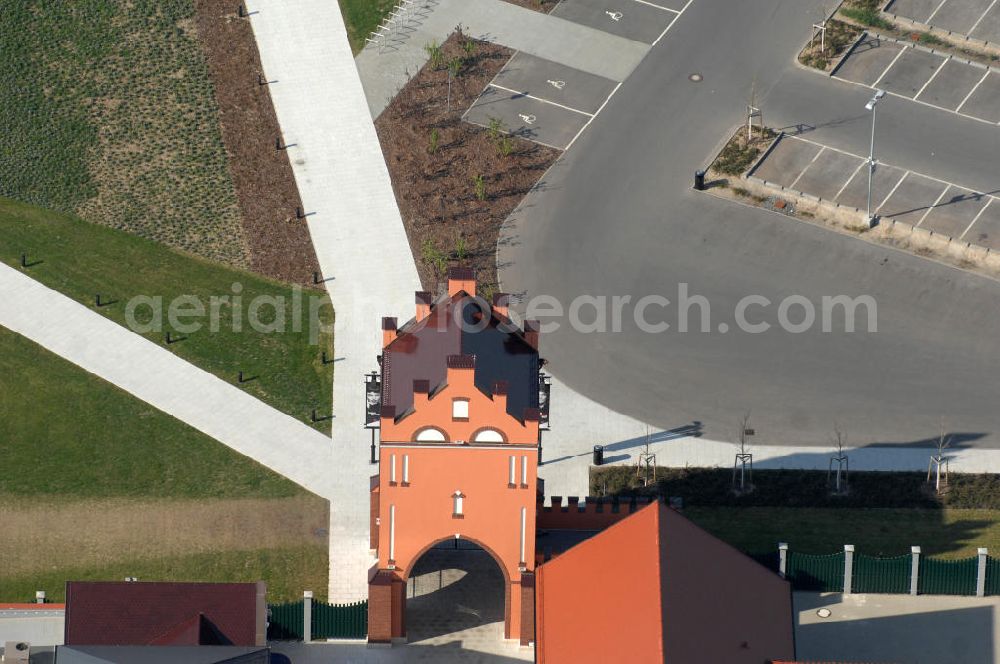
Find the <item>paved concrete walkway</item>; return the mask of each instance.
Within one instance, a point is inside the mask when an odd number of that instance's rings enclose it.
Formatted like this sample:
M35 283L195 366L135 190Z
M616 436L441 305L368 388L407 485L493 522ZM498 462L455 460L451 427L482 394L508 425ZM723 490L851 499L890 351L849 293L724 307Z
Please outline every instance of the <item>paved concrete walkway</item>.
M1000 597L919 596L870 594L842 595L838 593L815 593L795 592L793 598L796 621L795 632L796 652L799 659L813 661L897 662L902 664L1000 664ZM829 618L821 618L815 612L825 607L831 611Z
M0 325L24 336L71 362L92 373L319 495L328 499L337 497L337 479L328 472L334 461L331 442L327 437L292 417L281 413L239 389L65 296L37 282L13 268L0 263Z
M423 0L398 35L389 38L382 50L371 44L358 54L356 62L367 96L372 117L377 117L395 95L429 58L423 47L433 41L441 43L460 25L469 36L492 42L616 81L624 81L650 49L647 44L627 39L571 21L523 8L501 0Z
M377 367L376 357L380 350L380 318L392 314L406 320L413 314L412 292L419 289L419 282L386 167L337 4L328 0L249 0L247 6L270 91L308 221L309 230L336 314L334 337L336 362L334 383L332 435L335 454L330 463L315 467L332 483L330 546L330 602L353 601L367 597L367 572L374 559L369 553L369 476L375 472L369 461L370 434L363 430L365 407L362 374Z

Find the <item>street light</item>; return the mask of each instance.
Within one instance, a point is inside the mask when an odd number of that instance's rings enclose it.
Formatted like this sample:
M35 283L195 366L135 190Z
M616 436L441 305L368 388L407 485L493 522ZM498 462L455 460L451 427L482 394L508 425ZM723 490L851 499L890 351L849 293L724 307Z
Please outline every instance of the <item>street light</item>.
M875 169L875 155L874 151L875 137L876 105L886 94L884 90L876 90L875 94L866 104L864 108L872 113L872 123L869 162L868 187L867 204L867 220L869 228L874 227L875 221L872 212L872 188L873 176Z

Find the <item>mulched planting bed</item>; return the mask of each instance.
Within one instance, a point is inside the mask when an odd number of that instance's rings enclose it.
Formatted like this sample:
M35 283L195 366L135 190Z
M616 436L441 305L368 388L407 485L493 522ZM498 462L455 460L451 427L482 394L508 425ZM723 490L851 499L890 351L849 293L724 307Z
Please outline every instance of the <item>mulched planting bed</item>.
M456 31L441 47L441 56L432 58L405 86L375 122L376 127L423 287L435 292L448 267L459 265L474 267L483 293L488 296L496 287L496 246L501 224L559 155L560 151L461 121L461 116L514 53L509 49L485 42L470 40ZM451 87L451 110L447 110L448 70L445 64L459 58L463 62Z
M555 8L558 3L558 0L505 0L506 2L544 13L549 13Z
M275 141L281 134L267 86L259 84L263 73L256 45L248 19L238 17L235 3L221 0L196 0L197 33L205 53L219 108L221 129L250 253L251 269L257 273L291 283L313 284L313 272L319 268L305 219L298 219L296 212L301 203L287 153L276 148Z

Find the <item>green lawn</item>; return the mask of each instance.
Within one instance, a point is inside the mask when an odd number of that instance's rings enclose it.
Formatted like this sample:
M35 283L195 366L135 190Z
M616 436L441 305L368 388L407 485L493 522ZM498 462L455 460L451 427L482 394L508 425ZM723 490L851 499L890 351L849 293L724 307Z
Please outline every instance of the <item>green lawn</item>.
M893 556L909 553L911 545L920 545L925 555L946 558L962 558L975 555L977 547L987 547L992 551L1000 551L1000 511L960 509L878 509L824 508L736 507L691 507L684 510L685 515L716 536L745 551L756 553L776 550L778 542L787 542L792 550L808 553L832 553L843 550L843 544L854 544L858 552L870 555Z
M303 489L183 423L7 329L0 326L0 422L4 428L0 440L0 455L8 472L0 473L0 498L56 496L63 500L81 497L140 496L151 497L283 497L303 493Z
M365 40L391 11L395 5L395 0L339 0L341 9L345 22L352 49L356 55L365 45Z
M6 577L0 574L0 600L12 602L32 602L36 590L45 589L48 599L55 602L65 602L65 581L70 580L120 580L128 576L135 576L141 581L180 581L253 582L264 579L267 583L267 600L272 603L301 599L303 590L313 590L317 599L326 600L328 577L327 551L325 543L290 548L204 553L153 559L124 560L99 568L62 569L43 572L23 577Z
M0 18L0 41L3 65L0 69L0 124L5 130L0 162L0 194L121 229L236 266L249 267L248 251L219 125L218 110L205 58L195 31L193 0L15 0L4 3Z
M207 371L237 385L239 370L249 381L238 385L245 391L300 420L310 422L313 408L323 417L331 410L333 363L322 363L323 350L332 358L332 333L320 332L311 340L308 316L310 299L320 305L318 318L327 329L332 329L333 314L324 290L302 290L302 316L295 316L295 288L171 249L142 238L13 201L0 198L0 261L20 269L20 255L27 252L30 262L40 261L25 271L29 276L123 325L126 319L126 303L135 296L162 297L162 332L148 331L144 336ZM237 289L243 306L220 305L218 331L212 331L206 320L200 331L181 334L169 321L167 307L178 295L193 295L209 313L212 297L233 296ZM274 323L279 308L286 322L281 332L260 332L251 328L248 317L250 301L259 296L281 297L281 307L261 306L260 323ZM137 323L150 323L152 315L147 305L135 308ZM166 331L185 339L168 345L164 343ZM95 294L116 303L95 308ZM328 419L312 425L325 432L330 431ZM293 329L293 318L302 321L299 330ZM237 318L241 321L239 331L235 330Z

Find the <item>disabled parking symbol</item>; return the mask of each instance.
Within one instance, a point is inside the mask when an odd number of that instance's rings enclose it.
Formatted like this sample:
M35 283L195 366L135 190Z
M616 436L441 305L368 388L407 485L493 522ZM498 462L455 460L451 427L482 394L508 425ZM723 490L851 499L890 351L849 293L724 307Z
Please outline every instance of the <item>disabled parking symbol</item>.
M619 11L606 10L605 12L607 16L609 16L611 20L618 22L623 18L623 13Z

